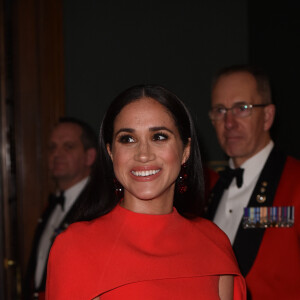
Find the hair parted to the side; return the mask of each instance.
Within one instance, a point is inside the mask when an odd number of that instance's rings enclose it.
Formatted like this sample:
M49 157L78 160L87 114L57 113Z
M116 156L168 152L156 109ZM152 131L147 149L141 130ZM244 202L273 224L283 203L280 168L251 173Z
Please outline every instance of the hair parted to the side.
M175 188L174 205L180 214L189 218L199 216L202 212L204 203L203 194L203 179L201 157L196 132L193 121L189 112L181 100L175 95L163 87L156 85L137 85L126 90L116 97L109 107L105 115L100 128L99 141L99 154L101 168L99 169L98 176L93 178L92 191L88 200L85 205L86 207L82 212L81 220L90 220L110 212L121 200L117 193L115 193L113 164L107 150L107 144L111 145L113 137L114 126L114 122L117 116L125 106L144 97L149 97L163 105L171 114L178 129L182 142L186 146L191 138L191 146L190 155L186 163L187 183L187 191L183 194L178 193ZM98 188L98 192L94 191Z
M269 77L267 74L261 67L253 65L242 64L240 65L234 65L220 69L213 78L212 83L212 90L220 78L220 77L233 74L235 73L244 72L248 73L253 76L256 81L257 89L258 92L262 98L263 104L270 104L272 103L272 99L270 83Z

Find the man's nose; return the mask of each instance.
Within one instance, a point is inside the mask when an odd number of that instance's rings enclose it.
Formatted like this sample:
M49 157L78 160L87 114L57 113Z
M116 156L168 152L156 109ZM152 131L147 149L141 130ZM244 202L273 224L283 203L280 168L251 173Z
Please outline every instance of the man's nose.
M226 129L230 129L235 128L235 127L237 124L236 118L232 112L233 111L229 109L229 111L228 109L224 116L224 124Z

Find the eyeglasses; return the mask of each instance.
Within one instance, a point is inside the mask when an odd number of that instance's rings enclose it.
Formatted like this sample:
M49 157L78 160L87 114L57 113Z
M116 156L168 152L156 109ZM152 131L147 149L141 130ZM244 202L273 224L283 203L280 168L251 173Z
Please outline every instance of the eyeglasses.
M226 108L225 106L221 105L214 107L209 111L209 116L211 120L215 121L224 119L224 118L227 113L227 112L231 110L233 115L236 117L240 118L244 118L250 116L252 112L252 109L258 107L264 107L270 105L268 104L254 104L240 103L236 103L230 108Z

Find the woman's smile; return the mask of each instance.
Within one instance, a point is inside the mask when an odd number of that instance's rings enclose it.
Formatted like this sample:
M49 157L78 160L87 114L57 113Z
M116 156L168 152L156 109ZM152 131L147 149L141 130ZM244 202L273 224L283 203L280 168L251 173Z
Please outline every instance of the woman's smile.
M158 170L154 170L138 171L131 171L131 172L134 176L141 177L149 176L157 174L159 171L160 173L160 169L156 169Z
M147 169L143 169L139 168L139 169L132 170L131 173L132 174L134 179L138 181L150 181L156 179L161 174L159 174L161 170L160 168Z

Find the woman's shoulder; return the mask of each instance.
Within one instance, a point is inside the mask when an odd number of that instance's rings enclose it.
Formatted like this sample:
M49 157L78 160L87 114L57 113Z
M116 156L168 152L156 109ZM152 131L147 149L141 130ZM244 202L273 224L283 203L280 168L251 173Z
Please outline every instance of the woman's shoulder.
M102 240L96 236L97 228L102 227L98 224L103 222L102 218L91 221L84 221L71 224L67 229L56 237L50 251L47 269L47 289L48 293L51 293L51 299L70 299L70 297L76 299L92 299L92 296L82 297L83 293L85 295L90 293L93 289L94 281L89 280L91 277L90 273L97 274L102 261L98 251L104 246L101 244ZM55 295L61 295L58 297Z
M225 274L240 275L240 271L229 239L227 235L213 222L203 218L198 218L192 221L193 225L197 228L200 237L200 231L202 238L198 241L202 243L201 249L203 248L203 244L205 244L205 250L203 250L203 258L206 252L206 258L213 264L216 269L220 271L219 275L220 274Z
M232 248L229 239L225 233L214 223L211 221L201 217L197 218L190 221L191 223L201 235L202 236L213 245L220 249L222 249L229 253L231 257Z
M82 246L86 245L86 243L91 243L91 241L96 240L97 235L99 235L99 229L101 233L101 229L102 227L101 224L106 219L101 217L90 221L82 221L73 223L56 237L52 247L59 248L64 248L73 249L79 248Z
M216 224L209 220L202 217L197 217L197 218L190 220L192 224L200 230L205 233L210 234L226 237L226 235Z

